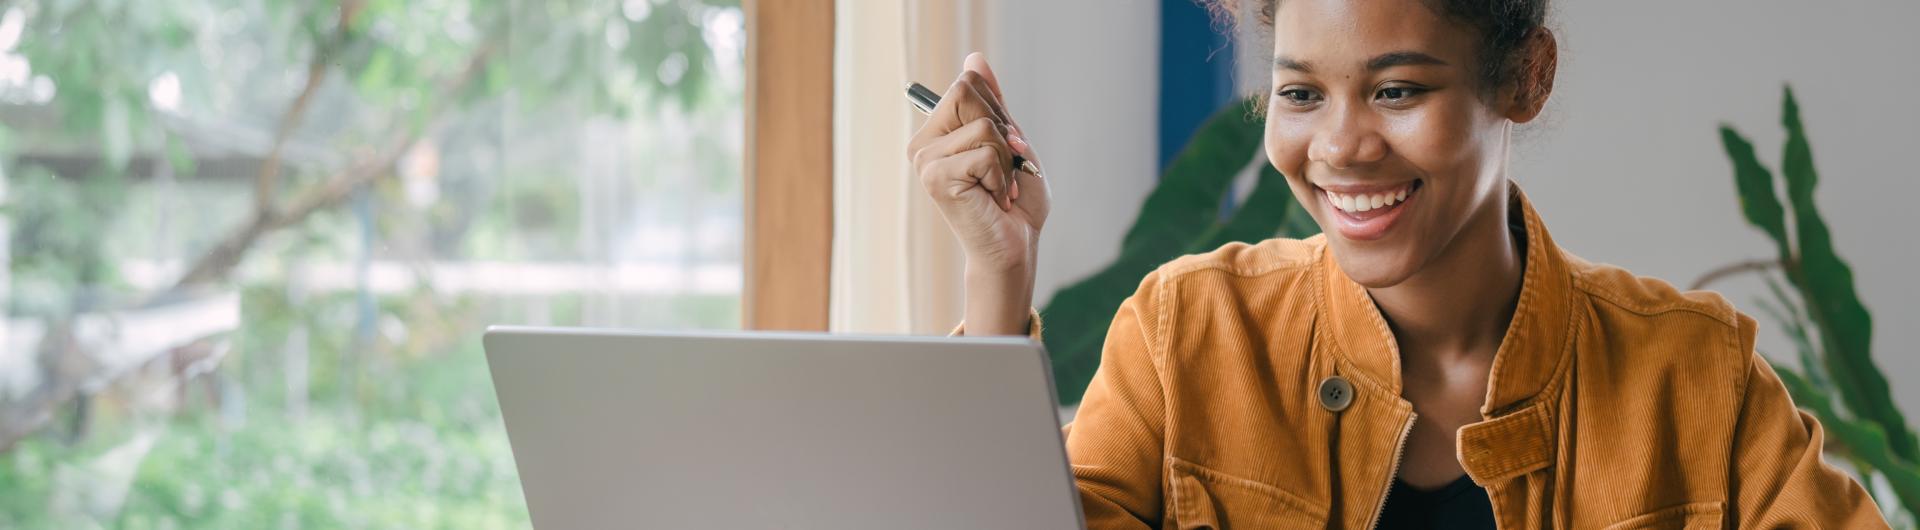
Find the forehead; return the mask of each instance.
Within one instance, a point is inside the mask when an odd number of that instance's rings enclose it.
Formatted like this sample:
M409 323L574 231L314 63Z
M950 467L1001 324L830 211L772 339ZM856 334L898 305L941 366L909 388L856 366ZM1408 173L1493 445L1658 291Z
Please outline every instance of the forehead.
M1399 51L1414 51L1432 55L1455 65L1469 64L1475 47L1476 36L1472 31L1437 14L1419 0L1279 0L1274 15L1274 49L1275 55L1340 69L1355 68L1374 55Z

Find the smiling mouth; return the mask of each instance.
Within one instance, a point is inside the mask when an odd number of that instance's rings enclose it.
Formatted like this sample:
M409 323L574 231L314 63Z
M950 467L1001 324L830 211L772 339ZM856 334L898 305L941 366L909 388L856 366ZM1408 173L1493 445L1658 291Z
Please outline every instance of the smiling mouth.
M1323 189L1330 205L1344 213L1361 218L1370 218L1380 215L1402 203L1413 193L1420 188L1422 180L1414 180L1402 185L1397 188L1360 193L1340 193Z
M1376 240L1385 237L1400 216L1419 194L1423 186L1423 180L1417 179L1394 187L1338 192L1321 188L1322 198L1332 209L1331 229L1349 240L1360 241ZM1342 188L1353 190L1353 186Z

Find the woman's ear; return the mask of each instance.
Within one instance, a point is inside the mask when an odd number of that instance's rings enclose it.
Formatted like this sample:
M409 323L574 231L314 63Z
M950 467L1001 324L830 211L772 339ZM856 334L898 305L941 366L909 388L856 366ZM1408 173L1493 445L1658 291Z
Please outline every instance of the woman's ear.
M1510 120L1516 123L1526 123L1537 117L1541 112L1552 91L1557 71L1557 42L1551 31L1543 27L1531 31L1522 44L1520 59L1516 69L1507 115Z

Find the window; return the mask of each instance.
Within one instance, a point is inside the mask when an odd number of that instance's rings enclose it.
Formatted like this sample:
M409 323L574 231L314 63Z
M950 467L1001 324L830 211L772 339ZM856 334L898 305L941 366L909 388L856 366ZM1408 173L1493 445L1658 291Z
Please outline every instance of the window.
M0 9L0 288L0 527L525 527L527 515L478 342L481 327L495 323L678 328L737 327L742 312L744 19L738 2L722 0L428 0L84 2L23 0Z

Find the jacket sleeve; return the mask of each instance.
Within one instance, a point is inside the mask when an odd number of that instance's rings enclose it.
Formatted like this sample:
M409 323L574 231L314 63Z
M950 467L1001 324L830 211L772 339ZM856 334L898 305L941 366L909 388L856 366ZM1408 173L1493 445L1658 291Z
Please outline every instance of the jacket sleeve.
M1088 530L1156 528L1161 520L1163 400L1158 350L1158 284L1156 272L1145 279L1138 291L1124 302L1113 319L1104 344L1101 361L1078 407L1075 421L1062 428ZM1037 311L1031 316L1029 337L1040 342L1043 328ZM950 334L956 336L964 334L964 322Z
M1082 400L1073 423L1064 428L1067 451L1089 530L1157 528L1162 517L1164 405L1162 378L1165 340L1162 334L1157 274L1149 275L1136 293L1121 305L1107 333L1100 362Z
M1740 336L1747 357L1743 396L1735 430L1733 457L1732 527L1760 529L1787 528L1889 528L1871 497L1846 473L1822 459L1823 431L1815 417L1796 408L1781 380L1766 360L1753 352L1754 322L1742 314Z

